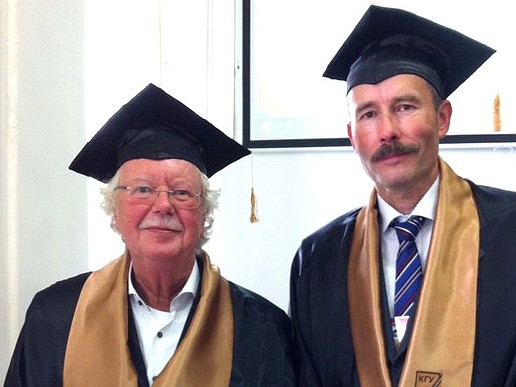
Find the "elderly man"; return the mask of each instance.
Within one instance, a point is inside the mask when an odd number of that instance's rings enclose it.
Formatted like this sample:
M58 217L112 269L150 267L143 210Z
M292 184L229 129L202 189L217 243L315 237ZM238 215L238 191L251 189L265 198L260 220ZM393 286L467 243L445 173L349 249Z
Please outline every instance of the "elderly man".
M38 293L29 308L6 378L6 386L107 386L111 387L144 386L295 386L291 357L290 321L284 312L260 296L224 279L201 247L208 239L212 224L212 213L217 204L218 192L209 188L208 178L229 164L248 154L247 150L159 88L150 84L116 113L80 152L70 166L72 170L108 183L103 190L105 197L104 208L112 218L112 227L119 233L126 246L125 253L102 269L61 281Z
M363 387L422 386L485 387L516 386L516 239L516 193L478 185L460 177L439 157L439 142L449 130L452 108L447 97L485 61L493 54L494 50L455 31L403 10L371 6L328 66L325 76L346 81L349 113L348 136L366 172L375 185L368 204L339 217L304 240L293 262L291 288L292 318L300 362L301 386Z

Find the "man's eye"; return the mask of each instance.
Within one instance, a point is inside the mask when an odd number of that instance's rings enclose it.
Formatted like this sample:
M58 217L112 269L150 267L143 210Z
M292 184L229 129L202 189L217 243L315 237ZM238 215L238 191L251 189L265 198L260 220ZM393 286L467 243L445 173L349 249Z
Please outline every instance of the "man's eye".
M400 105L399 110L402 111L408 111L412 109L412 105L408 104L402 104L404 105Z
M188 190L179 189L176 189L172 192L174 192L174 196L175 196L179 198L187 198L191 196L192 196Z
M151 187L147 186L138 186L136 187L135 188L135 193L142 194L147 194L152 192L154 190Z
M372 111L365 111L364 113L360 115L359 120L368 119L370 119L374 117L374 112Z

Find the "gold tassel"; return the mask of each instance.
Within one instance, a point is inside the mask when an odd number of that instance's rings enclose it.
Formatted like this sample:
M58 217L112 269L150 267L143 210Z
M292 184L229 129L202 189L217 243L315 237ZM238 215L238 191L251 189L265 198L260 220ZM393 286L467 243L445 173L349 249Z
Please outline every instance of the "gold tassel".
M251 191L251 195L250 199L251 203L251 209L250 222L252 223L256 223L260 220L259 219L257 212L257 200L254 192L254 188L252 186Z
M259 222L259 219L257 211L257 201L254 190L254 160L252 152L251 154L251 195L250 200L251 204L251 208L250 223L255 223Z
M501 123L500 108L500 99L499 94L497 94L494 100L493 106L494 108L493 120L494 126L494 131L497 132L501 131L501 127L502 127Z

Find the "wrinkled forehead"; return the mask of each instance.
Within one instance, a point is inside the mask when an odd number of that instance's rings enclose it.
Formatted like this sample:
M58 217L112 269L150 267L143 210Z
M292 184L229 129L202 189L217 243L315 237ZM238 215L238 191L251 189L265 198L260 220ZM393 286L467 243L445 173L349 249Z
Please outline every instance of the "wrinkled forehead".
M400 104L422 103L435 104L436 100L440 100L432 86L426 80L419 76L411 74L400 74L388 78L375 84L370 84L366 83L357 85L348 92L346 99L349 114L353 118L358 109L363 110L378 108L386 106L391 109Z
M136 181L152 183L152 185L166 184L186 184L200 186L202 182L202 173L194 164L182 159L177 159L171 158L159 160L141 158L136 159L131 159L123 163L119 169L119 180L127 183Z

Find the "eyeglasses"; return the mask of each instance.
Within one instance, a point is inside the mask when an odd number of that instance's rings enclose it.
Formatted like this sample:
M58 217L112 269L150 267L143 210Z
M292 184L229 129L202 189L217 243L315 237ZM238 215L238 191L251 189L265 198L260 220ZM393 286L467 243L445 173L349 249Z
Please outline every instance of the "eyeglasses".
M172 205L177 208L194 209L200 205L203 193L199 192L193 192L183 189L160 189L145 185L140 185L136 186L116 186L114 190L123 190L127 192L130 199L136 203L147 204L152 204L161 192L166 192Z

